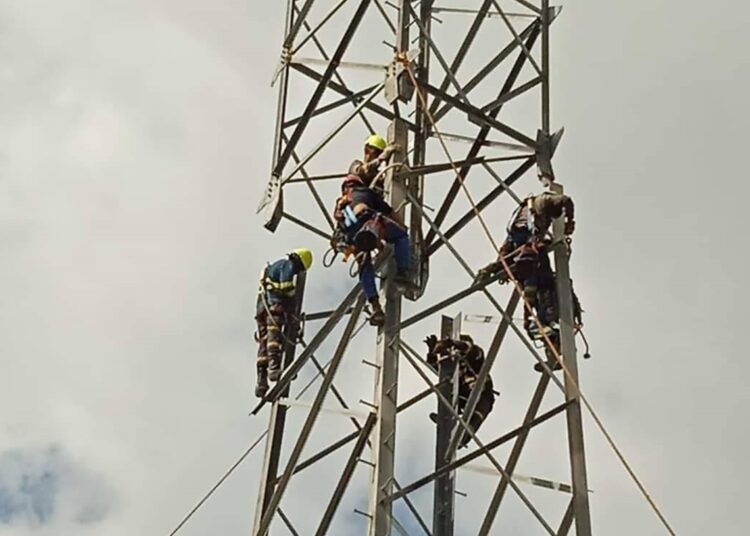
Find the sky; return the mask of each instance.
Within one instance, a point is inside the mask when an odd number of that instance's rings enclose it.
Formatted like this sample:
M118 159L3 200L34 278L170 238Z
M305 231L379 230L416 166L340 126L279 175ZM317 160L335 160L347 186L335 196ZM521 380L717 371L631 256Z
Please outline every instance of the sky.
M0 524L0 535L166 535L266 427L267 410L252 418L254 294L260 269L292 248L311 244L317 257L305 299L308 312L331 308L352 286L344 265L322 268L323 241L285 221L270 235L255 212L270 171L277 90L269 85L278 64L284 24L283 2L171 0L0 0L0 357ZM745 24L750 8L737 1L679 5L661 0L610 4L583 0L567 2L552 31L552 125L566 127L554 168L578 207L572 268L594 357L580 363L581 387L678 535L742 535L749 443L743 303L748 302L743 234L748 193L742 162L748 111L741 103L750 90ZM593 527L598 535L666 534L589 418L584 418ZM179 533L185 535L249 533L263 449L259 447ZM500 397L480 436L486 441L519 424L537 377L528 354L514 338L505 345L493 375ZM304 535L313 530L342 466L346 452L296 476L281 506ZM433 399L406 413L399 425L397 476L402 485L431 470ZM550 422L531 437L518 473L569 482L564 420ZM335 383L360 416L372 394L372 371L360 361L374 357L374 334L367 326L349 352ZM475 470L458 472L457 536L473 534L497 478ZM444 248L432 263L430 286L422 303L404 305L406 315L466 286L469 278ZM366 128L355 120L309 167L313 173L341 172L359 152ZM345 59L386 64L388 30L372 10ZM367 466L359 467L331 534L362 534L365 521L351 510L366 509ZM545 534L517 497L509 494L491 533L501 535ZM509 38L499 19L486 22L476 49L458 75L463 82ZM492 259L492 250L480 226L471 224L456 246L475 269ZM348 419L328 412L320 417L305 455L352 431ZM443 14L435 36L450 58L470 20L466 16ZM518 484L555 524L566 507L566 495ZM500 116L532 133L538 123L538 101L530 94ZM288 207L322 227L325 223L303 187L297 185ZM299 147L303 155L344 116L331 113L316 120ZM513 205L503 197L484 216L500 238ZM404 360L399 390L404 398L424 388ZM489 304L477 296L445 312L493 314ZM313 85L296 80L290 117L305 107ZM323 44L330 53L353 6L331 22ZM413 347L440 324L437 317L404 332ZM452 176L431 177L426 202L437 205ZM341 71L354 88L379 81L378 72ZM473 135L476 130L458 114L445 118L447 132ZM466 325L480 344L488 345L495 325ZM478 175L468 186L477 198L494 186L488 175ZM515 187L521 195L541 189L530 172ZM498 89L490 83L470 96L483 106ZM430 487L413 497L429 519ZM420 534L401 504L395 513L411 533ZM289 430L299 430L305 411L292 409ZM317 2L310 20L319 20L331 2ZM328 206L334 198L336 183L320 189ZM504 304L510 289L496 286L491 292ZM462 196L448 221L469 208ZM331 341L317 354L325 362L334 350ZM445 161L438 144L431 144L431 159ZM547 409L562 400L555 391L544 404ZM385 133L386 121L373 117L374 128ZM454 158L467 146L450 143ZM287 533L275 523L271 534Z

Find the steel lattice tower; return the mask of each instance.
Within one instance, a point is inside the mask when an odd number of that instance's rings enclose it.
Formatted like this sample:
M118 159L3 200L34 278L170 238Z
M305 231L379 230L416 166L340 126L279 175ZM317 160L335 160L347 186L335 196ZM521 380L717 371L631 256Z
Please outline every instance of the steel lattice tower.
M502 307L486 285L473 283L406 318L402 314L403 298L417 303L428 288L430 259L445 247L472 278L475 271L450 244L458 238L482 240L473 227L499 197L512 194L511 186L536 168L551 173L552 158L562 132L553 133L550 123L550 28L561 9L539 0L477 0L462 8L436 6L434 0L384 2L380 0L288 0L281 63L275 78L278 96L271 177L259 209L269 230L276 233L282 220L299 226L327 242L335 226L330 213L342 173L355 154L334 153L337 143L357 148L375 125L388 124L387 139L400 145L391 162L385 177L386 200L406 218L412 243L413 278L407 290L396 286L387 252L376 258L387 320L376 336L374 397L364 421L352 417L356 431L306 459L301 458L328 392L333 390L343 407L347 407L333 383L364 309L364 300L357 284L332 312L304 313L304 276L298 282L298 319L323 322L299 352L290 342L285 348L285 374L253 412L269 405L270 419L253 535L265 536L276 518L295 534L292 522L279 506L293 476L348 444L354 444L323 513L316 534L326 534L365 448L372 450L368 521L369 536L407 533L393 515L393 502L404 499L425 534L454 535L454 470L479 457L487 457L501 476L485 510L479 534L489 534L508 487L512 488L535 516L543 533L566 535L574 525L577 536L591 535L586 467L579 395L568 252L560 220L552 226L560 312L561 352L570 374L559 379L511 317L522 300L510 286L498 289L511 295ZM418 325L434 330L436 314L470 296L483 294L502 319L487 350L478 385L486 381L509 331L513 331L546 372L541 374L520 425L494 439L457 458L456 449L462 426L457 420L453 401L455 372L445 367L437 378L425 374L419 356L401 337L402 330ZM561 521L544 520L512 478L531 429L557 415L566 415L572 498ZM443 403L439 405L434 472L403 486L395 478L397 415L433 393ZM291 384L306 366L316 365L323 379L298 434L284 437ZM435 481L431 529L409 499L409 493ZM399 390L399 364L417 369L428 388L406 399ZM466 185L483 183L489 189L456 219L450 218ZM345 324L326 369L314 357L344 318ZM564 400L546 412L539 413L550 381L564 393ZM436 188L424 186L439 173L453 182L438 195L435 208L428 207L426 197L436 198ZM462 320L443 317L441 328L443 335L459 334ZM512 445L508 459L501 464L491 452L501 445ZM491 44L479 44L481 30L493 26ZM342 72L360 72L357 85L348 85ZM457 39L458 48L443 46L440 35ZM291 340L300 327L293 321L286 329ZM457 158L448 159L443 149L447 140ZM479 396L471 396L464 414L469 415ZM558 183L546 183L551 190L563 191ZM281 455L284 441L288 442L288 456ZM501 240L502 227L491 230ZM332 196L320 193L327 185ZM319 225L310 216L319 212Z

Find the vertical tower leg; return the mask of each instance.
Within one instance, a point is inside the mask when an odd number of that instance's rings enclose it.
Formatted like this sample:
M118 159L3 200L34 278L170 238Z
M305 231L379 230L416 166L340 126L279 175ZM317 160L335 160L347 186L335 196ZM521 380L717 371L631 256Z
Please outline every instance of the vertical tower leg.
M275 487L280 459L286 418L287 406L274 401L271 408L263 467L261 473L259 494L256 508L253 535L258 532L259 524L266 510ZM305 271L297 275L295 309L284 330L284 355L283 368L285 369L293 362L297 347L289 341L294 341L299 329L299 319L301 315L306 276ZM289 386L280 394L280 398L286 398L289 394Z
M555 244L555 261L557 289L559 308L561 352L565 364L572 378L565 375L566 400L574 402L566 409L569 450L572 474L573 496L573 512L577 536L591 536L591 526L581 407L580 398L575 385L579 385L575 340L572 291L569 264L569 257L564 234L562 217L554 221L553 232ZM563 186L554 182L550 187L555 193L563 193Z
M438 477L435 481L433 509L433 535L438 536L453 536L454 530L455 508L455 470ZM437 414L435 467L436 471L454 460L455 456L447 458L450 440L454 422L451 412L438 400ZM455 409L457 407L458 387L458 371L454 360L444 360L439 366L439 390L446 400L451 400ZM457 339L460 335L460 315L456 320L443 315L441 325L441 338L448 338Z
M394 280L393 262L385 271L382 289L385 299L384 311L386 318L384 326L379 329L377 345L377 373L375 392L375 403L377 407L377 417L372 442L374 468L370 494L370 523L368 532L369 536L389 536L392 522L391 502L383 500L393 492L395 449L399 345L402 296ZM407 153L408 133L405 124L397 118L391 124L388 131L388 142L399 144L400 150L394 154L394 162L404 161ZM405 190L403 179L399 178L395 170L391 170L386 177L386 191L388 195L388 201L394 209L400 206L405 198Z

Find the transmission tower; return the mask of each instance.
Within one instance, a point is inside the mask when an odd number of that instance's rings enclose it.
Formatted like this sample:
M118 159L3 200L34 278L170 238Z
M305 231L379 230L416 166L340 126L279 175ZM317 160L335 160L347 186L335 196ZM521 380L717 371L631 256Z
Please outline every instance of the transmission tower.
M335 517L356 470L364 464L370 472L367 510L362 510L369 536L410 533L394 514L394 503L404 501L421 533L443 536L468 533L456 526L455 471L476 459L488 458L500 481L474 514L483 517L478 534L487 535L502 522L497 514L509 487L521 500L537 524L525 534L567 535L574 526L577 536L591 536L586 466L578 383L568 251L560 220L552 227L559 300L561 352L568 373L555 377L545 356L538 351L512 319L522 299L514 287L472 283L476 271L453 246L459 241L484 241L483 231L501 241L507 214L496 217L491 210L499 199L513 195L513 184L529 175L538 189L533 169L552 177L552 158L563 131L552 132L550 116L550 28L561 10L545 0L478 0L455 7L440 7L432 0L288 0L281 62L275 77L278 96L271 177L258 210L270 232L283 232L282 223L299 226L320 240L320 252L326 249L335 225L330 213L349 162L357 157L366 136L387 124L387 141L399 145L384 176L386 199L408 222L413 266L410 284L397 286L387 250L376 259L387 321L378 329L373 359L364 362L375 372L374 393L364 418L358 418L335 386L334 380L362 318L366 303L356 282L334 310L309 313L309 300L303 303L304 279L299 282L296 319L321 325L298 351L293 343L286 343L283 376L253 411L255 415L268 406L270 415L253 534L262 536L276 530L294 533L294 512L284 511L282 501L295 475L350 445L340 476L317 510L304 513L320 517L316 535L327 534ZM464 415L469 416L510 332L514 333L543 370L519 425L484 443L475 436L468 454L457 455L457 446L467 423L455 410L456 370L442 365L437 377L425 366L421 355L401 337L404 330L458 336L463 317L438 316L472 296L483 295L500 320ZM557 415L566 419L570 486L533 478L525 481L569 492L571 497L562 519L546 519L524 492L515 470L531 431ZM435 443L426 440L420 451L435 453L434 471L405 484L395 476L397 416L430 396L438 399ZM439 252L454 258L466 274L463 288L407 316L401 313L410 302L419 304L430 287L430 260ZM330 391L353 422L355 430L312 455L302 458ZM292 383L313 366L321 382L298 431L289 432L287 419ZM399 388L400 367L412 367L426 387L412 395ZM420 512L409 495L433 483L432 512ZM564 393L560 403L542 413L542 404L551 382ZM511 446L507 459L499 461L495 453L501 445ZM300 327L296 321L287 326L287 340L294 339ZM333 348L331 360L323 364L315 357ZM500 292L510 294L504 307L494 295ZM453 214L465 194L468 200L457 217ZM562 192L560 184L548 181L544 186ZM451 180L449 187L440 187L439 176ZM489 229L483 218L489 214L493 222ZM319 280L327 275L320 270L314 277ZM489 249L486 262L496 254Z

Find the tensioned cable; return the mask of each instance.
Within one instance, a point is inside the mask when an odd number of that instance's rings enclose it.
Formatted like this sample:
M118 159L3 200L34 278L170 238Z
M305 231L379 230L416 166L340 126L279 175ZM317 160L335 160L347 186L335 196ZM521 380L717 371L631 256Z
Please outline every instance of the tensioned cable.
M242 455L222 476L219 480L209 491L190 511L169 535L170 536L174 536L192 517L197 511L212 495L247 457L263 439L268 433L266 429Z
M664 526L672 536L677 536L665 517L617 446L601 420L567 367L563 360L561 355L543 328L544 327L526 297L519 283L512 273L505 259L500 256L500 261L516 291L524 301L524 306L532 317L544 339L545 343L552 353L581 400L592 417L608 443L644 497Z
M249 455L268 434L268 430L265 430L228 469L217 482L196 504L168 536L174 536L192 517L226 480ZM295 397L295 400L299 400L309 388L313 385L315 381L325 370L330 362L322 366L322 367ZM366 322L365 320L350 338L354 339Z

